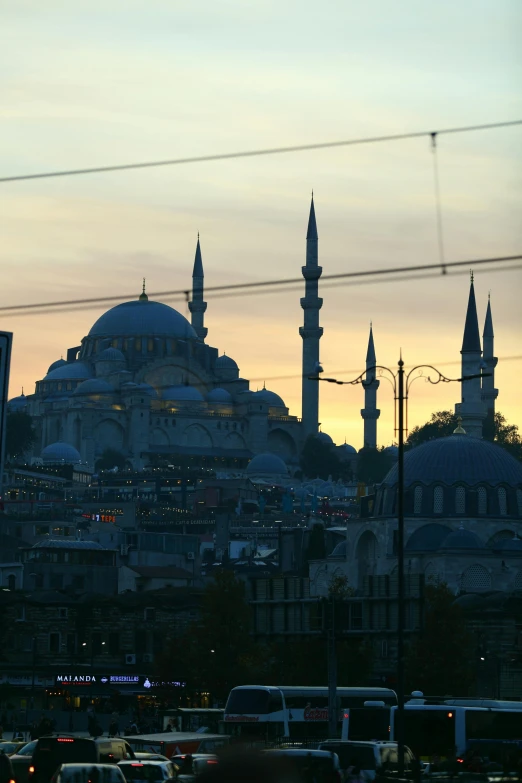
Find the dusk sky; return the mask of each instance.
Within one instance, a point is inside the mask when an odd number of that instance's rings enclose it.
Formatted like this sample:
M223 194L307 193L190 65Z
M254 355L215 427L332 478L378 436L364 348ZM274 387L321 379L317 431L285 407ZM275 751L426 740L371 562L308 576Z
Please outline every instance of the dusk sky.
M71 0L19 0L1 5L0 176L273 147L522 119L522 5L519 0L440 0L436 4L414 0L325 0L321 3L304 0ZM1 184L1 306L84 297L139 294L143 275L150 291L188 288L199 230L207 286L301 276L310 193L314 190L323 274L438 262L432 154L428 137L414 140L164 168ZM461 275L368 284L323 285L321 359L327 374L356 375L363 369L370 321L373 325L378 363L395 365L401 348L407 364L432 363L457 378L469 282L468 269ZM438 149L445 256L448 261L514 255L522 250L522 126L438 137ZM302 284L298 291L207 300L208 343L233 357L254 390L264 384L282 396L293 414L301 413ZM481 331L490 290L494 321L499 411L521 426L520 384L522 377L522 273L519 265L508 271L474 270ZM51 363L79 343L106 306L71 312L0 318L0 329L15 332L10 394L31 393ZM322 385L320 415L322 429L336 440L362 447L362 388ZM461 398L458 384L433 386L418 381L410 399L410 426L426 421L432 411L450 408ZM379 392L379 444L393 443L392 391L383 380ZM166 301L187 315L184 301Z

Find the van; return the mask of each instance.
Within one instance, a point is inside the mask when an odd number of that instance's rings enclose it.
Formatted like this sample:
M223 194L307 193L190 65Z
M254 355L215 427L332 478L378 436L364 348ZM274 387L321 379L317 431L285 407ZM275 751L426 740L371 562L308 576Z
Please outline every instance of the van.
M398 763L397 742L375 741L326 740L317 745L319 749L335 753L339 758L341 768L345 774L357 775L364 781L372 781L380 774L397 774ZM404 764L405 778L412 778L415 766L415 759L410 749L405 746L404 753Z
M29 769L29 783L49 783L58 767L63 764L85 763L100 764L115 764L125 759L134 759L134 754L129 744L122 738L109 738L101 737L95 738L77 737L73 735L44 736L38 739L32 755L32 763Z

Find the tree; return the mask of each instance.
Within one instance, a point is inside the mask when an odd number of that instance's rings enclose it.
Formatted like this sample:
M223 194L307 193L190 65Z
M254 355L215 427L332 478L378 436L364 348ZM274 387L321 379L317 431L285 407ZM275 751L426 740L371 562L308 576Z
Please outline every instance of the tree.
M24 412L12 412L7 414L6 427L6 453L11 459L15 460L31 449L36 439L36 432L34 428L31 416Z
M357 477L359 481L369 485L380 483L394 464L394 458L392 454L386 452L383 446L379 449L364 447L359 452L357 466Z
M446 410L437 412L432 414L430 420L423 425L414 427L411 431L406 443L409 446L414 447L433 439L447 436L452 434L458 425L458 418L453 412ZM517 424L508 424L504 415L499 411L495 412L493 432L485 426L483 430L484 439L489 440L496 443L507 451L515 458L522 461L522 441Z
M301 454L300 465L303 472L310 480L318 477L326 481L330 475L335 481L340 478L347 479L351 478L352 471L349 463L342 461L336 452L333 444L324 442L315 435L310 435L306 440Z
M103 452L101 456L96 462L95 467L97 471L110 470L116 467L119 470L124 470L126 463L126 456L114 448L106 448Z
M474 646L473 639L466 626L463 612L455 602L455 597L445 582L427 584L424 591L425 603L424 625L421 633L410 645L406 659L406 669L407 690L420 690L429 695L466 695L474 679Z

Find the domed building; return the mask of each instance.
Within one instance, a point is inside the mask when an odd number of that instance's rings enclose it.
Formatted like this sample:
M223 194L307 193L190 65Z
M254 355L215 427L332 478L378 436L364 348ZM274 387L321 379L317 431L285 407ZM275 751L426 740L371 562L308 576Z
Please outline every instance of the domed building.
M290 413L281 396L266 388L253 393L235 361L206 342L203 263L198 237L194 266L190 321L169 305L149 299L144 287L135 300L116 305L98 318L80 344L67 350L65 357L54 362L36 385L35 394L13 398L9 410L27 410L33 418L39 436L32 455L43 460L67 458L63 450L57 458L58 446L71 448L69 459L92 468L106 448L120 450L129 464L139 471L155 457L190 456L195 464L242 470L256 454L269 452L282 462L281 473L286 472L286 463L296 463L304 438L302 422Z

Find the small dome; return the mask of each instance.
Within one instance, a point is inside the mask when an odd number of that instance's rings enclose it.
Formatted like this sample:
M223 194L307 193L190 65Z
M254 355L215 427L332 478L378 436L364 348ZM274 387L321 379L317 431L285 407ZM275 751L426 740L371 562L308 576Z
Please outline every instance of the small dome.
M232 402L232 398L229 392L224 389L220 388L215 388L208 393L206 398L208 402L222 403L226 403L230 404Z
M42 450L41 455L43 462L49 464L77 464L81 462L81 455L73 446L67 443L59 441L49 445Z
M68 380L72 379L77 380L86 379L92 377L92 373L89 367L84 362L78 361L73 362L68 362L58 367L47 374L43 380Z
M16 397L15 397L8 401L8 406L9 412L23 412L27 406L27 398L23 393Z
M267 404L271 407L277 407L286 408L285 404L281 397L274 392L273 392L265 388L254 393L252 397L252 401L256 401L259 400Z
M522 552L522 539L516 537L509 539L502 539L498 540L492 544L492 549L496 551L516 552L518 553Z
M330 557L346 557L347 543L346 541L342 541L337 544L329 556Z
M316 434L316 438L323 443L329 445L334 445L334 441L333 440L327 433L323 432L320 432Z
M452 532L448 526L435 523L424 525L413 532L406 544L405 551L433 551L439 549L442 543Z
M357 454L357 450L351 445L347 443L343 443L345 444L341 444L338 448L342 450L346 455L355 455Z
M384 453L396 457L398 457L398 447L395 445L390 445L384 449Z
M287 475L288 471L287 467L283 460L278 456L272 453L263 453L255 456L249 463L246 470L247 474L262 474L283 475Z
M165 400L179 402L177 401L190 402L204 402L203 397L197 389L191 386L178 385L169 387L163 393L162 398Z
M77 386L73 393L73 396L107 394L114 394L114 388L107 382L100 378L92 378L84 381Z
M52 363L49 367L47 371L47 373L49 373L58 368L67 365L67 362L61 358L60 359Z
M480 538L474 533L461 528L460 529L449 534L443 541L439 549L474 549L483 548L484 544Z
M155 389L150 385L144 382L137 385L131 382L125 385L129 387L134 386L140 392L153 398L157 398L158 395Z
M197 337L196 333L185 317L168 305L140 297L139 299L117 305L106 312L95 322L89 333L90 337L146 336L150 337L159 336L164 336L184 339Z
M460 482L472 486L479 484L520 486L522 482L522 464L499 446L488 441L466 435L454 435L432 440L406 452L404 458L405 486L410 486L417 482L426 485L441 483L450 486ZM395 464L383 481L384 486L392 486L397 484L398 476L398 468Z
M237 363L230 357L225 354L223 354L216 359L215 366L215 370L224 369L228 369L239 370Z
M117 349L112 347L108 347L100 352L94 359L95 362L103 361L118 362L126 362L125 358L122 352Z

